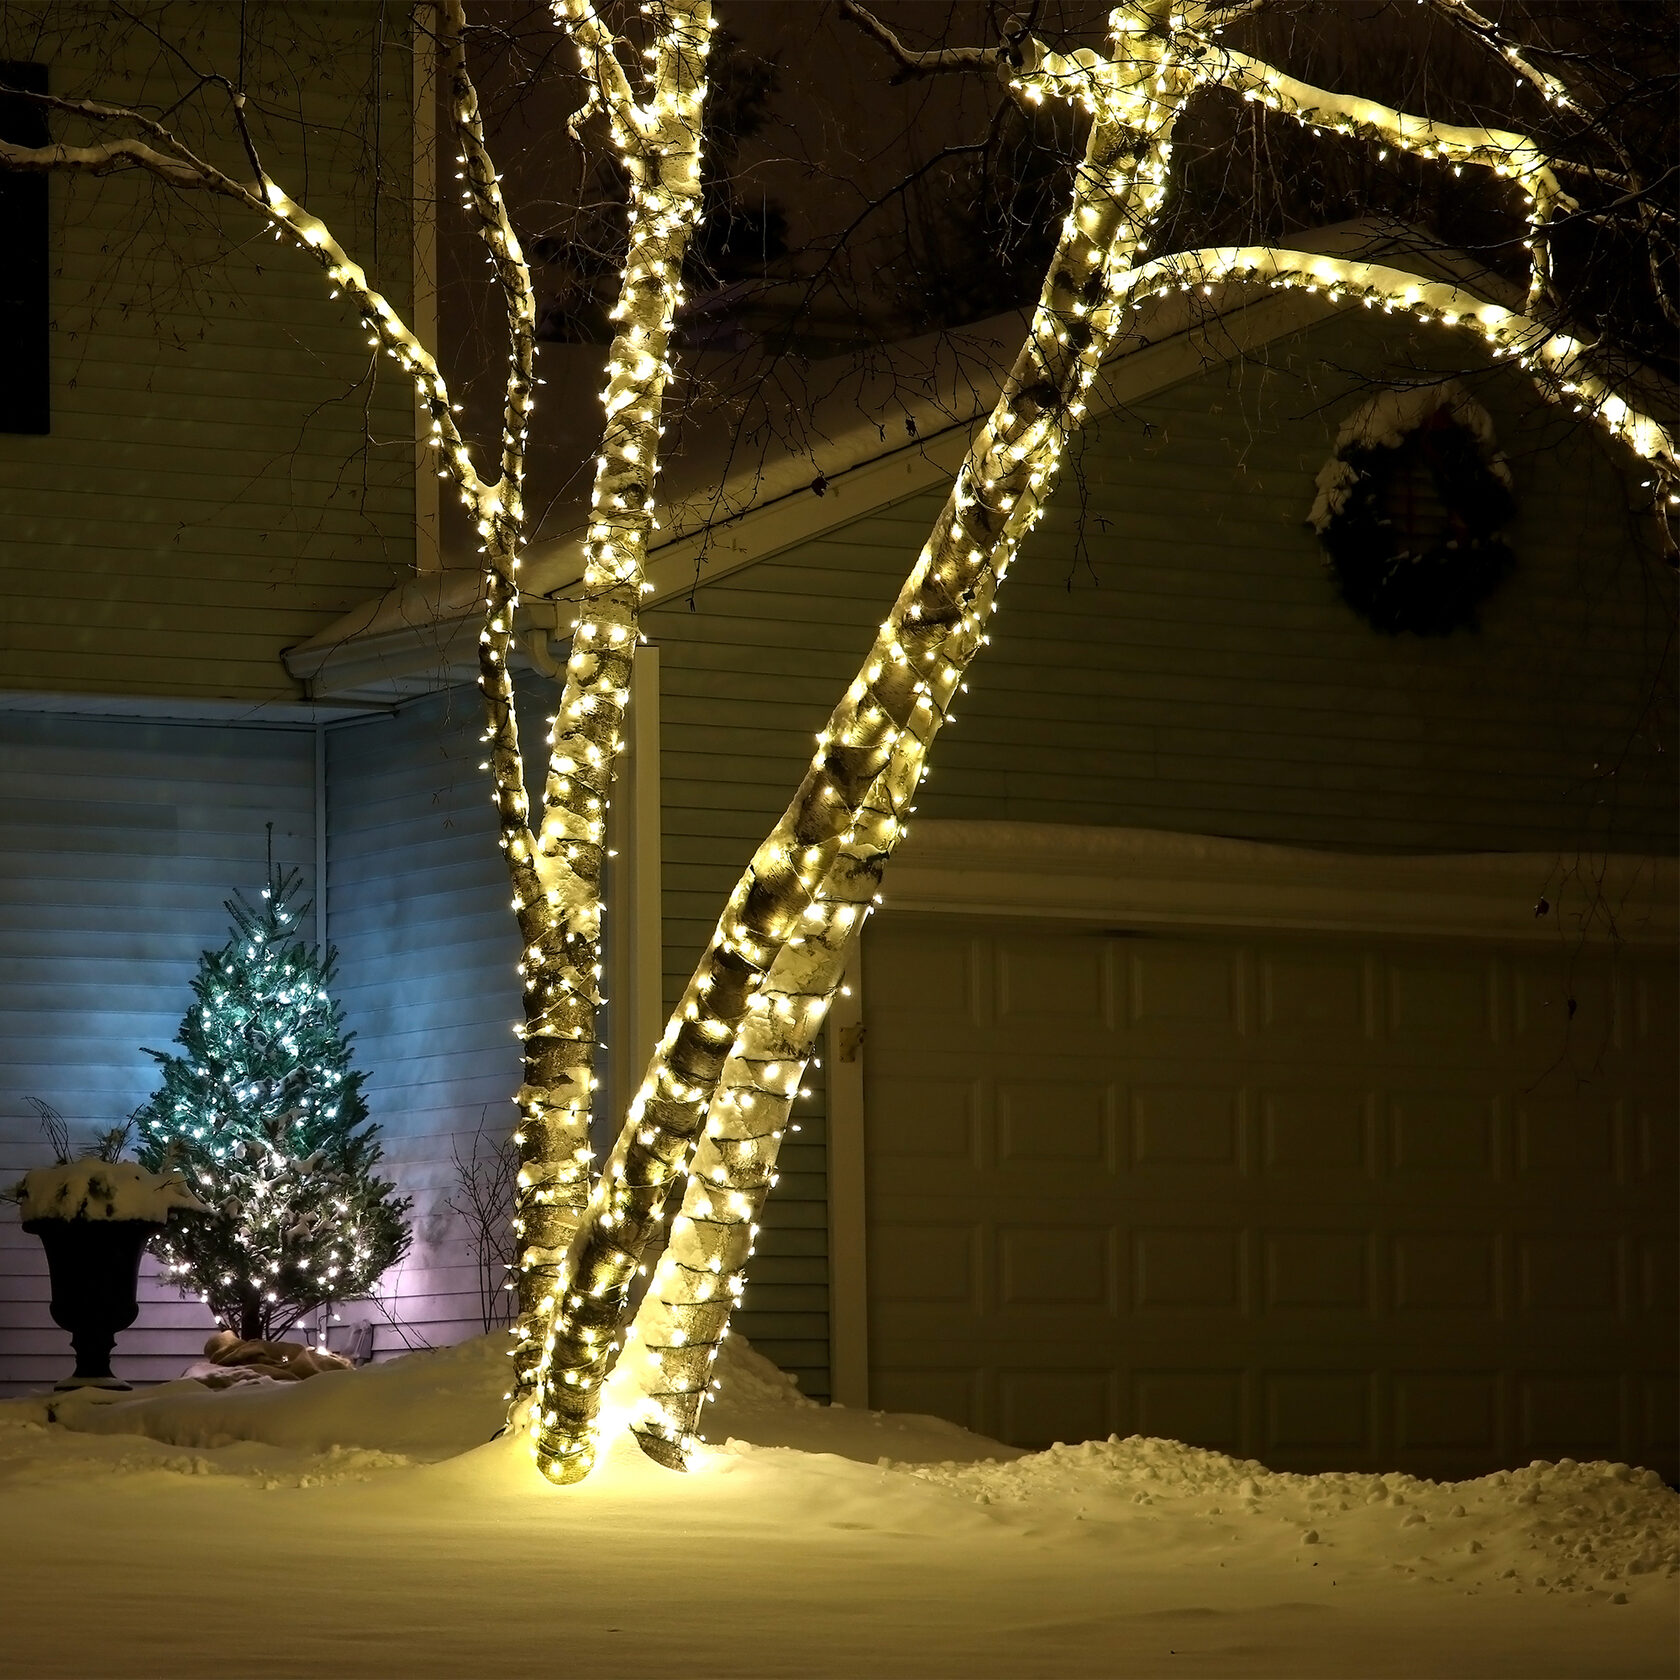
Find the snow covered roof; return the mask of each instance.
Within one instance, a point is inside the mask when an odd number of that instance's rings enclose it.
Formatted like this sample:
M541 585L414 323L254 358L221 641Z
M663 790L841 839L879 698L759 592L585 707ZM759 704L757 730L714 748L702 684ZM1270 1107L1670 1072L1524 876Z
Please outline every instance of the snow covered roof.
M667 465L661 523L648 557L653 606L952 478L975 426L990 411L1025 330L1026 312L1016 313L890 347L875 365L816 364L806 386L822 394L770 443L732 471L736 443L724 426ZM288 669L307 684L311 700L388 702L472 679L481 611L481 572L473 561L422 574L361 605L285 654ZM1109 359L1090 406L1093 416L1146 398L1199 371L1357 305L1294 289L1210 301L1178 294L1145 302L1125 350ZM1390 222L1362 218L1291 239L1294 247L1343 256L1394 261L1471 286L1494 301L1521 306L1514 289L1467 256L1446 250L1434 236ZM571 621L564 601L582 578L582 506L565 536L531 545L524 558L520 630L556 629Z

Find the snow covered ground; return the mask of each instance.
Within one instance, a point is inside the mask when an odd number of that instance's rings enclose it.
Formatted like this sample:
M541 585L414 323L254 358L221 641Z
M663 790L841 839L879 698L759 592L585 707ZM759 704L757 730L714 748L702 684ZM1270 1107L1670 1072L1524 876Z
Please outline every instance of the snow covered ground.
M1024 1455L936 1420L812 1407L736 1338L706 1428L717 1445L686 1478L655 1468L624 1440L581 1488L544 1486L517 1443L495 1440L506 1369L499 1338L298 1383L213 1392L182 1383L123 1400L51 1396L0 1405L0 1673L13 1675L771 1676L1670 1676L1676 1673L1679 1500L1654 1475L1622 1466L1562 1462L1451 1485L1366 1475L1288 1476L1173 1443L1131 1438Z

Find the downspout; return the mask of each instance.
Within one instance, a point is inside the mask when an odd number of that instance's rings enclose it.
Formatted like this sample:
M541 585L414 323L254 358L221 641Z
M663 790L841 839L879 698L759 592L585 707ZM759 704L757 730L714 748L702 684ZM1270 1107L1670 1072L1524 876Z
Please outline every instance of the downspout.
M324 954L327 947L328 905L327 859L328 855L327 803L327 738L325 721L317 721L314 727L314 877L315 943Z

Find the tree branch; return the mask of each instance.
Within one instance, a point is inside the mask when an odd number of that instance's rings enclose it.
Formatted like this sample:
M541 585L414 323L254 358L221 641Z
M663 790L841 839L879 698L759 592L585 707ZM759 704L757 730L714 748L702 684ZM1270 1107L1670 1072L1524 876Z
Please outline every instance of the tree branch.
M1612 365L1599 346L1581 340L1549 323L1507 308L1458 285L1393 267L1270 246L1208 248L1171 254L1139 266L1115 285L1116 297L1164 296L1174 290L1211 295L1216 284L1298 287L1390 312L1398 308L1424 321L1476 332L1498 357L1512 359L1525 369L1545 399L1583 414L1648 464L1653 474L1654 502L1666 535L1680 501L1680 444L1673 427L1655 417L1628 371Z
M999 48L950 47L933 50L920 50L907 47L898 35L855 0L839 0L841 13L877 42L899 64L900 70L891 80L895 84L933 74L990 72L994 70L1003 54Z

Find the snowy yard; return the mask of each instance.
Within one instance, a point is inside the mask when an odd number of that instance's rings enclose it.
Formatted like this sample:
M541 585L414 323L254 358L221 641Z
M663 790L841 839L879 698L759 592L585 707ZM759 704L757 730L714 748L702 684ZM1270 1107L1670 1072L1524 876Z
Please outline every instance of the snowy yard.
M1394 1475L1286 1476L1172 1443L1134 1439L1022 1455L935 1420L811 1407L736 1340L723 1361L724 1395L706 1416L714 1448L688 1478L654 1468L625 1440L581 1488L548 1488L515 1443L485 1441L501 1419L500 1339L297 1383L212 1392L179 1384L115 1403L48 1397L0 1404L4 1634L0 1672L19 1675L566 1675L1665 1676L1676 1672L1678 1499L1653 1475L1621 1466L1557 1464L1445 1486Z

